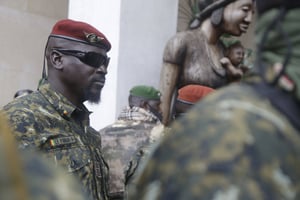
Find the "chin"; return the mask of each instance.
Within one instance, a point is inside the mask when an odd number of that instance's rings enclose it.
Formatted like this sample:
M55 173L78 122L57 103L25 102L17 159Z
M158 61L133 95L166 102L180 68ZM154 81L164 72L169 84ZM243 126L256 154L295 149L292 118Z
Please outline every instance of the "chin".
M95 97L91 98L88 99L88 102L92 104L99 104L101 101L100 95L99 97Z
M240 31L235 31L237 32L232 32L231 35L236 36L237 36L237 37L242 35L244 32Z
M100 103L101 99L101 90L96 92L92 92L90 91L87 95L86 93L86 98L89 103L97 104Z

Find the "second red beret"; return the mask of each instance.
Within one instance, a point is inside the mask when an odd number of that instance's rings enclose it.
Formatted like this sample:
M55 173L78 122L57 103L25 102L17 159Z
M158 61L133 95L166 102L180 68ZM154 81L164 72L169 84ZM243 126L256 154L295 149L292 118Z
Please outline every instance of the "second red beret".
M215 90L209 87L199 85L195 85L191 84L183 87L178 90L178 94L177 99L185 102L194 104L195 103L205 96L214 91Z

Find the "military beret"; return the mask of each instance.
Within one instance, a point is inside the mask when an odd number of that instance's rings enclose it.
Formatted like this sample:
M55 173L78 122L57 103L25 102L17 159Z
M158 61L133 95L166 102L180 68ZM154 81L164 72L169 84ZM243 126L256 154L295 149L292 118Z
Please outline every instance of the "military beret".
M103 48L107 51L111 50L111 45L110 43L105 36L105 35L95 28L89 24L82 22L68 19L64 19L59 21L53 26L52 31L50 35L50 37L56 37L63 38L84 43L102 48Z
M192 85L187 85L179 89L178 92L177 100L178 100L185 103L194 104L204 97L210 93L214 91L215 90L209 87L199 85L195 85L191 84Z
M261 14L265 12L270 9L275 8L281 7L281 6L285 7L289 9L295 8L299 8L300 6L300 1L298 0L259 0L257 1L256 2L257 6L258 14Z
M137 85L139 86L134 86L134 87L130 89L130 95L134 96L141 97L151 100L160 100L161 93L160 92L160 91L151 86L141 85Z

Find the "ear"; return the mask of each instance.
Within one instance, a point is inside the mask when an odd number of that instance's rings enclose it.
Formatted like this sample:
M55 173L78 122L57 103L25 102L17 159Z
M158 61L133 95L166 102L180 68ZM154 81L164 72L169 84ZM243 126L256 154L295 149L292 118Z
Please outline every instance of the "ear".
M193 19L189 25L190 30L191 29L195 29L198 28L201 24L200 18L200 14L199 13L195 15L195 19Z
M220 8L212 12L210 19L212 24L215 26L220 26L221 23L223 18L223 14L224 8Z
M143 100L143 101L140 102L140 107L145 109L148 110L149 109L148 102Z
M50 55L50 61L52 66L57 69L61 69L63 68L62 61L62 54L59 52L55 50L52 50L51 54Z

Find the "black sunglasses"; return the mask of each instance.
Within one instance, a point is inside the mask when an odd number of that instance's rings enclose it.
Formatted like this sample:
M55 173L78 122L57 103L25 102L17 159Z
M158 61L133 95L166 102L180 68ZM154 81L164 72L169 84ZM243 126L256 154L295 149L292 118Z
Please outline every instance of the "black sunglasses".
M103 65L103 66L107 67L109 63L110 59L110 58L101 54L94 52L84 52L76 50L58 49L55 48L53 49L65 55L68 55L73 56L77 58L82 62L92 67L97 68L98 68Z

